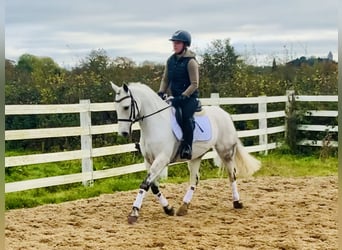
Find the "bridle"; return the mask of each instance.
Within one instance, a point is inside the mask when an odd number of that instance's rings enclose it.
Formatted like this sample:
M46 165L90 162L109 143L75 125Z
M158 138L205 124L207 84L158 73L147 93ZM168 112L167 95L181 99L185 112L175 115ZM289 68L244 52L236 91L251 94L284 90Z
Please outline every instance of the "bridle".
M130 106L131 112L130 110L130 115L128 119L117 119L117 121L122 122L131 122L132 124L138 121L143 121L144 119L154 115L167 109L173 106L171 105L169 105L148 115L140 116L140 111L137 102L134 98L130 90L131 89L128 89L129 95L126 96L114 101L114 102L119 103L128 98L131 98L131 102ZM137 111L137 116L136 113L136 109Z

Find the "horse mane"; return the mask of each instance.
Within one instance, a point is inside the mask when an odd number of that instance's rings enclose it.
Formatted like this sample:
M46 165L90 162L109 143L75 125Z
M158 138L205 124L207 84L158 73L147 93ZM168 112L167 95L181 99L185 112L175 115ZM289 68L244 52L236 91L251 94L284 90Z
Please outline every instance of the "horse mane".
M139 91L140 89L140 93L143 93L144 95L148 95L149 98L153 98L152 97L160 103L160 101L162 101L155 91L152 88L145 84L140 82L131 82L127 84L129 88L133 90L133 91L137 90ZM163 101L162 103L164 103Z
M130 87L133 87L134 89L136 88L145 90L151 92L155 93L149 86L143 83L139 82L131 82L127 84L129 88Z

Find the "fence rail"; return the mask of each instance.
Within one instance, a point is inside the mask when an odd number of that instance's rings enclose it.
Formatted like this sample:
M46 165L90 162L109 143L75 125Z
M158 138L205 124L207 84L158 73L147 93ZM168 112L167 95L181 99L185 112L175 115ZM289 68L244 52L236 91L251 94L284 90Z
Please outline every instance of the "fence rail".
M96 125L91 124L91 112L115 111L113 103L92 103L88 100L81 100L79 104L51 105L5 105L5 116L18 115L51 114L78 113L80 118L80 126L56 128L24 129L20 130L11 130L5 131L5 141L77 136L81 136L81 150L77 150L61 152L13 156L9 156L5 157L5 168L44 163L57 162L82 159L82 172L80 173L13 182L5 183L5 193L20 191L37 188L81 182L88 184L97 179L106 178L145 170L144 164L140 163L121 167L115 167L103 170L93 171L92 159L96 157L137 151L134 143L94 148L92 146L92 136L95 135L117 132L118 128L117 124ZM282 110L267 112L267 104L274 103L284 103L284 106L289 105L290 95L269 97L265 96L255 97L233 98L221 98L216 94L212 94L211 98L201 98L202 105L233 105L258 104L258 113L240 114L232 114L232 118L235 122L242 121L258 120L258 129L246 130L237 131L240 138L259 136L259 144L246 147L249 152L262 152L267 153L269 149L274 149L279 145L275 142L268 143L268 134L285 133L285 125L270 127L267 126L268 119L286 117L286 111ZM295 101L310 102L337 102L337 96L295 96ZM298 130L325 131L338 132L337 127L332 127L320 125L299 125ZM337 111L324 111L312 110L307 112L307 115L316 116L337 117ZM317 146L324 145L322 141L305 140L299 143L302 145L308 145ZM212 150L204 156L204 159L210 159L216 156ZM138 124L134 124L132 130L139 130ZM337 146L337 142L332 142L332 146Z

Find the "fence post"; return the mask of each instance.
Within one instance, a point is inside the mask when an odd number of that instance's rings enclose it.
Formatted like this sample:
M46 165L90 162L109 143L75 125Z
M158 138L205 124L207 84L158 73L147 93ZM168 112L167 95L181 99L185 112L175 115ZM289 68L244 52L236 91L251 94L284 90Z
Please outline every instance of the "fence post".
M266 150L265 148L264 154L267 155L268 153L267 146L268 142L267 133L267 96L259 96L258 99L259 99L258 104L259 122L259 129L261 133L259 135L259 145L265 145Z
M265 145L266 150L265 148L264 154L267 155L268 153L267 145L268 145L267 126L267 96L259 96L258 99L259 99L258 104L259 122L259 130L263 132L259 135L259 145Z
M219 93L211 93L210 98L214 100L212 103L212 105L219 106L220 104L220 98Z
M81 135L81 141L82 161L82 170L83 180L82 182L84 186L92 186L93 184L93 167L92 150L92 146L91 123L91 116L90 105L90 101L89 99L87 100L80 100L80 104L87 107L86 111L82 112L80 112L80 125L82 129L83 133Z
M296 126L297 128L296 122L295 101L295 91L293 90L287 90L286 92L287 100L285 106L285 141L294 152L296 145Z

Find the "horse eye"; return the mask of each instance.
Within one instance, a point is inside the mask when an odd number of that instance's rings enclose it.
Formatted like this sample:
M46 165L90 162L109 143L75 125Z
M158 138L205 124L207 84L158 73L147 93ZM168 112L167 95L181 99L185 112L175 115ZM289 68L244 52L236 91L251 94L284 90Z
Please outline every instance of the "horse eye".
M123 107L124 110L128 110L129 108L129 106L127 106Z

